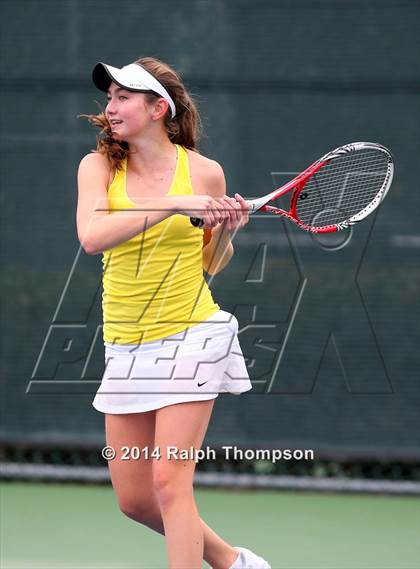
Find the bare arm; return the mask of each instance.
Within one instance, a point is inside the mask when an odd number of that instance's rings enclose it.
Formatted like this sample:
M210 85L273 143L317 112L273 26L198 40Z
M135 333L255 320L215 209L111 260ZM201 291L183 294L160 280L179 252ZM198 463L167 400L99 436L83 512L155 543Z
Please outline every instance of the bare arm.
M201 217L208 223L214 222L214 211L221 207L215 199L209 195L187 196L167 196L158 198L148 197L136 200L139 208L130 208L110 214L107 191L110 174L110 167L106 157L98 153L92 153L84 157L79 165L78 180L77 229L79 240L86 253L93 255L114 247L128 240L152 227L175 213L192 217Z
M132 210L128 209L123 211L110 214L108 208L107 188L110 172L110 167L105 156L95 153L85 155L79 166L78 175L77 230L79 241L87 254L96 254L120 244L169 217L174 213L175 203L170 197L160 198L145 198L139 205L139 209L144 207L147 211Z
M224 224L220 224L211 230L211 237L207 244L203 247L202 256L203 268L208 274L213 275L223 270L232 258L234 251L231 241L231 235ZM206 185L208 193L214 198L219 198L225 196L226 188L226 183L223 170L217 162L213 162L212 167L206 179Z

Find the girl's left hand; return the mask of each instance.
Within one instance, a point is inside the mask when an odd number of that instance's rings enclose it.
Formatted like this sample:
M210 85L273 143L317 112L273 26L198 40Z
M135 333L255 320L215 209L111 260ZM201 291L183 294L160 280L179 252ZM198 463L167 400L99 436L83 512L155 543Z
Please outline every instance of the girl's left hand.
M249 207L244 199L240 194L236 193L234 198L225 195L223 198L219 198L220 202L225 208L229 216L219 225L230 232L232 232L245 226L249 220Z

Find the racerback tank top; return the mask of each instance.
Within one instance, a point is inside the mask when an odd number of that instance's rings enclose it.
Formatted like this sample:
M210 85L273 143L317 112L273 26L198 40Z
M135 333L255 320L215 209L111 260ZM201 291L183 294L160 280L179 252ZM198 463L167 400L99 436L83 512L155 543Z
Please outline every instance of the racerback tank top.
M221 308L214 302L211 292L203 276L202 258L203 230L193 226L187 216L175 214L125 242L103 252L103 288L102 301L104 342L120 344L136 344L157 340L184 330L207 319ZM114 214L119 210L139 207L126 194L127 159L121 169L117 170L108 191L109 210ZM168 195L193 195L189 171L188 154L184 147L177 145L177 164Z

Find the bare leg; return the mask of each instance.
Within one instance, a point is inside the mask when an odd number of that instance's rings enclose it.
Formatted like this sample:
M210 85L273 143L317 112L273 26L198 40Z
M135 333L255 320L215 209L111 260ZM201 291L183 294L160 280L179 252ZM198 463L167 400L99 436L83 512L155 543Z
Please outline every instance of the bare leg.
M204 549L203 534L197 509L192 492L188 496L188 489L177 487L170 483L159 488L161 509L165 533L169 564L169 569L201 569L202 565Z
M117 458L109 464L112 483L117 497L120 509L129 517L165 536L165 531L159 504L153 487L152 466L152 460L133 460L121 461L118 453ZM155 411L142 413L115 415L106 414L106 426L107 444L112 446L117 450L124 446L154 449L155 443ZM226 542L200 518L201 529L203 536L203 556L207 563L214 569L228 569L234 562L238 554L231 545Z
M167 455L167 447L172 446L179 450L200 449L208 426L214 404L214 400L183 403L168 406L156 411L155 446L161 449L162 456L160 460L153 460L153 480L162 516L167 546L169 563L169 569L201 569L204 553L204 534L193 493L193 478L196 464L193 459L169 459Z
M226 542L200 518L201 528L202 528L204 545L203 558L209 564L212 569L229 569L232 565L238 556L238 552L229 544ZM154 517L147 520L132 518L141 523L146 525L151 529L165 536L164 525L160 511L155 511Z

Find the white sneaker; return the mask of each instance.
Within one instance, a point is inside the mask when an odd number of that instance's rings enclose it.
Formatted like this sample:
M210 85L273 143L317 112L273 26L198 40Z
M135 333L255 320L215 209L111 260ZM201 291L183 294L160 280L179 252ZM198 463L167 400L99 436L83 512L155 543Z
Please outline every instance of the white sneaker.
M240 553L238 557L234 563L229 569L271 569L270 565L261 557L258 556L251 551L245 548L241 547L233 547Z

